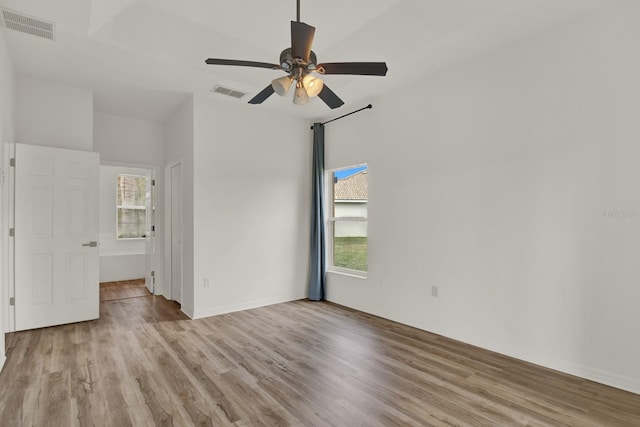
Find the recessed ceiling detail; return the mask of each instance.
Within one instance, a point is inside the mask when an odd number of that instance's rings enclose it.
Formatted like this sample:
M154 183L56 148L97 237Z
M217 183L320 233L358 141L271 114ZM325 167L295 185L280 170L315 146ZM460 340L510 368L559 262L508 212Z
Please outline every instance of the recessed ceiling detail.
M246 93L218 85L215 86L215 87L211 89L211 92L220 94L240 99L246 95Z
M29 34L51 40L55 40L55 23L47 21L34 17L22 14L18 12L7 9L2 9L2 20L5 28Z
M162 122L171 117L192 93L223 101L222 95L211 91L216 84L247 94L240 99L229 97L230 104L247 102L275 79L286 76L284 71L243 67L205 66L201 61L208 56L251 59L279 64L279 52L291 46L290 21L296 19L295 1L129 0L0 0L0 30L5 32L4 40L15 72L65 86L82 88L93 92L96 111ZM388 61L394 68L386 78L312 74L355 107L400 88L424 85L425 79L457 64L515 44L576 20L599 16L623 8L621 4L640 2L625 0L483 0L412 1L394 0L305 0L302 17L318 28L312 49L320 55L316 64L326 61ZM328 109L321 99L311 99L304 108L291 108L286 101L271 98L262 104L263 108L310 120L324 118ZM9 19L7 12L54 23L53 42L12 29L4 20L19 23L20 19ZM296 88L293 81L287 94L292 95ZM241 27L233 17L242 17ZM252 12L247 14L248 2Z

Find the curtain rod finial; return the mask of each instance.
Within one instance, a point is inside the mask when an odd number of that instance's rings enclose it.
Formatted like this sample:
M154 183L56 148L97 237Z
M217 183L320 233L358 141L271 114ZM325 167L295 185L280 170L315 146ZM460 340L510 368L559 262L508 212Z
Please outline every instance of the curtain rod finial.
M372 107L372 104L368 104L365 108L370 109L372 109L373 105Z

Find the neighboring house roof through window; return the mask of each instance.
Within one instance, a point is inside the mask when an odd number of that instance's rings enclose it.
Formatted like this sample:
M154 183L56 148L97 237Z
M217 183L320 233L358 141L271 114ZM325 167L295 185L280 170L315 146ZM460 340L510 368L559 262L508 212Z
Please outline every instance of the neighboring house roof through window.
M366 169L347 177L338 179L334 186L334 200L361 200L366 201L368 198L368 177Z

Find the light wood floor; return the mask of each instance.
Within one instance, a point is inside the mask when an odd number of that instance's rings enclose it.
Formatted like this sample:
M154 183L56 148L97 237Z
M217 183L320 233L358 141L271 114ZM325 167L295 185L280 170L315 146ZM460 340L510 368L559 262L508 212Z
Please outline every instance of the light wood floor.
M151 296L150 292L146 288L144 279L135 279L126 281L106 282L100 283L100 301L109 301L121 299L147 296Z
M174 304L159 297L150 296L101 302L101 320L10 334L7 363L0 376L0 425L111 426L290 426L445 426L453 425L492 426L640 426L640 396L524 363L435 335L331 304L299 301L193 321L187 319Z

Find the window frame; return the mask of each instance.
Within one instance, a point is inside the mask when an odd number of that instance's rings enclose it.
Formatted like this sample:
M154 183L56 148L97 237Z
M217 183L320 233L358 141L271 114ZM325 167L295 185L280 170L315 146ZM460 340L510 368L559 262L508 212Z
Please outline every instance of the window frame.
M129 173L117 173L115 184L116 189L115 196L115 202L116 206L115 211L116 240L121 241L143 240L147 239L145 235L141 237L119 237L120 224L118 213L120 209L141 210L145 212L144 219L145 217L145 228L146 230L147 212L146 194L149 184L149 177L146 175L141 175ZM118 180L120 176L125 176L145 179L146 186L144 196L144 205L134 205L118 204Z
M350 222L365 223L367 228L367 263L368 261L368 197L367 200L367 217L336 217L334 209L335 203L334 197L333 176L335 172L362 167L366 167L367 173L369 172L369 167L366 162L357 164L325 170L325 247L326 271L359 278L366 279L368 274L368 266L366 271L358 270L334 265L334 237L335 224L339 222Z

